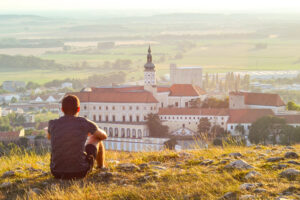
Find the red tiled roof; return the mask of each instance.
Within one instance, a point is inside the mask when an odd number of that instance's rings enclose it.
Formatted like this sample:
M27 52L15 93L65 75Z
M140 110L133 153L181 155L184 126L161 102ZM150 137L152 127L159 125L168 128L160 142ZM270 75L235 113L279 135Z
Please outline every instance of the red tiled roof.
M144 86L130 86L126 87L117 87L113 88L115 87L103 88L92 88L92 91L95 92L124 92L129 91L144 90Z
M158 114L161 115L199 115L210 116L208 115L217 116L225 116L229 115L228 109L210 109L188 108L160 108Z
M100 92L98 89L97 92L86 92L68 93L75 95L79 98L81 102L100 102L121 103L158 103L157 99L152 95L152 93L146 91L132 92L120 92L116 91L110 92L108 90L105 92Z
M10 138L18 139L20 134L20 132L16 132L10 131L12 132L0 132L0 140L3 139L9 139L7 138L11 139Z
M170 96L197 96L201 95L206 94L204 90L203 91L200 87L190 84L173 84L170 88Z
M274 112L270 109L233 109L229 110L229 119L227 123L252 123L256 121L258 119L262 117L270 115L274 115Z
M297 115L276 115L277 117L284 118L286 120L287 124L300 124L300 116L299 114Z
M157 88L157 92L170 92L170 87L164 87L158 86Z
M231 92L230 95L244 95L245 98L244 103L247 105L252 105L271 106L277 106L277 107L281 106L285 106L285 104L281 98L278 94L264 93L256 93L238 92Z

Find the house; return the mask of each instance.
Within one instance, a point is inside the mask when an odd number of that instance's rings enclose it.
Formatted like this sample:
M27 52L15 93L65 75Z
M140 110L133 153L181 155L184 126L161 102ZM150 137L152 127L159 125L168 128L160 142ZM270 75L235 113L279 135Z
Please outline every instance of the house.
M65 82L61 84L61 88L73 88L73 84L70 82Z
M14 92L19 88L24 88L26 87L26 83L22 81L4 81L2 84L3 89L10 92Z
M273 112L277 113L284 112L286 109L286 105L278 94L264 93L260 93L240 92L230 92L229 95L229 108L232 109L269 109L273 110Z
M20 137L24 137L25 136L25 132L23 128L22 130L18 131L2 132L0 132L0 142L8 143L9 142L14 142L18 141Z
M243 127L245 132L243 133L247 136L249 133L250 128L253 122L254 122L258 119L265 116L272 115L273 117L274 113L273 110L269 109L230 109L229 112L229 118L227 122L227 131L229 131L233 136L237 136L241 134L236 130L237 125L238 126L242 126Z

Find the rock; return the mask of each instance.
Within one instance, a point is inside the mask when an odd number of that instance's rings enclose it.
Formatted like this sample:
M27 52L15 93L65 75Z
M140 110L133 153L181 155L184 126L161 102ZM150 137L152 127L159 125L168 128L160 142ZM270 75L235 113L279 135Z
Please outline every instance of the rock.
M239 200L255 200L255 197L252 195L244 195L240 196Z
M203 165L206 166L211 164L215 161L211 160L207 159L208 160L203 160L203 161L199 163L199 165Z
M261 146L257 146L253 149L258 150L262 149L262 147Z
M2 189L7 188L12 186L12 183L10 182L5 182L0 185L0 189Z
M38 195L41 195L42 194L42 190L38 188L33 188L32 191L33 192Z
M295 159L299 158L299 155L295 152L286 152L284 156L286 158L290 158Z
M238 152L233 152L235 153L230 153L229 156L236 157L242 157L242 154Z
M238 200L238 194L235 192L228 192L223 196L218 200Z
M1 178L6 178L15 176L15 172L13 171L8 171L3 173Z
M31 172L37 172L41 171L32 167L29 167L25 169Z
M225 160L222 160L218 163L221 164L225 164L229 161Z
M117 169L121 170L119 171L133 172L139 170L140 170L140 168L134 164L130 163L122 163L124 164L119 164L117 167Z
M248 164L248 163L243 160L237 160L235 161L234 161L230 163L223 168L228 169L242 169L240 170L245 169L250 169L254 167Z
M272 168L275 169L283 169L289 167L287 165L283 164L280 164L276 165L272 165Z
M291 186L290 187L283 191L282 194L285 195L292 195L294 193L300 193L300 187L296 188L298 187Z
M148 169L149 167L150 166L146 163L143 163L139 165L140 169L145 170L143 169Z
M286 149L293 150L294 148L295 147L287 146L283 148Z
M265 193L266 191L266 189L262 188L256 188L254 191L254 193L258 194L259 193Z
M103 179L107 180L108 179L112 178L113 177L113 173L109 172L101 172L97 175Z
M168 168L161 166L153 166L152 169L165 170Z
M281 157L270 157L272 158L268 158L267 161L268 162L275 162L283 160L283 158Z
M161 165L161 162L157 161L153 161L149 162L149 165Z
M19 169L17 170L15 170L15 172L21 174L25 173L25 172Z
M278 175L281 177L286 178L290 180L295 180L298 175L299 177L300 172L299 170L291 168L290 168L288 169L287 169L283 171Z
M300 163L296 161L292 160L288 161L287 162L287 163L296 165L300 165Z
M156 180L160 177L156 174L151 174L153 175L147 175L143 176L138 179L139 182L144 182Z
M243 190L248 190L246 191L253 190L256 186L256 185L251 183L245 183L241 185L240 184L240 189Z
M245 179L247 180L255 178L260 176L262 175L258 172L255 171L251 171L249 172L245 175Z
M182 168L183 163L181 162L177 162L174 167L177 168Z

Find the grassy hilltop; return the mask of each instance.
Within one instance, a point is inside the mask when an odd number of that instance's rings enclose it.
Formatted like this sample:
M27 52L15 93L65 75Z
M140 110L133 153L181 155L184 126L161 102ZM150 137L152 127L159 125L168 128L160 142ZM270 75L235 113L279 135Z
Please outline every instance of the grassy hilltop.
M300 159L294 154L286 155L287 152L294 152L299 155L300 149L300 144L292 147L277 146L271 147L235 147L231 146L222 148L213 147L203 150L178 152L168 151L144 153L107 152L107 162L108 172L94 170L86 179L79 181L58 181L53 179L49 172L49 152L44 155L14 153L9 156L0 157L0 189L0 199L126 199L219 199L224 196L228 199L276 199L282 195L287 199L300 199L300 173ZM248 163L252 168L246 165L245 169L231 169L227 166L232 162L241 159ZM295 175L284 177L281 173L290 168L296 169Z

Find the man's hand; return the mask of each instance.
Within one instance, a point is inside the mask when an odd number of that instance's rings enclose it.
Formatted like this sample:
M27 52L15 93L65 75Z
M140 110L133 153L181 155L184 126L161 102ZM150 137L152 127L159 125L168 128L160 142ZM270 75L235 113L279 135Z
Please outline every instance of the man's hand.
M48 131L47 136L48 140L52 139L51 138L51 136L49 132Z

